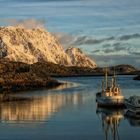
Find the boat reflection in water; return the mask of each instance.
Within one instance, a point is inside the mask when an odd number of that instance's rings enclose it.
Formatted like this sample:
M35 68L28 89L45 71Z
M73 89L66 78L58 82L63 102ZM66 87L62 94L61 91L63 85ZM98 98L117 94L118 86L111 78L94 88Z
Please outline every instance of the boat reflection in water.
M64 106L70 104L78 104L82 101L82 97L81 94L48 94L48 95L41 97L35 98L29 99L31 98L21 101L22 100L18 101L2 102L0 104L0 118L1 122L33 122L31 121L40 122L46 121L53 115L57 112Z
M102 127L105 134L105 140L107 140L112 137L113 140L119 140L119 135L118 128L121 121L124 117L123 113L124 111L119 109L115 110L102 108L97 108L96 112L100 119L102 123Z
M126 117L129 123L132 127L140 127L140 117L139 119L137 118Z
M133 127L140 127L140 116L139 118L134 116L130 116L127 111L125 114L125 118L128 120L129 124Z

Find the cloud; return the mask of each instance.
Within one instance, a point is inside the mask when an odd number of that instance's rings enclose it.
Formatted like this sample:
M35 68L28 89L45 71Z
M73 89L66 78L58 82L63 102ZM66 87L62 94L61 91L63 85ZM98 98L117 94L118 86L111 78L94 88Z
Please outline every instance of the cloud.
M19 19L10 18L8 19L2 19L1 22L5 23L3 24L10 26L8 25L13 26L21 26L22 27L31 29L36 28L45 28L45 20L43 19L31 19L33 18L25 19L21 19L23 20Z
M103 44L101 48L100 46L100 49L96 49L92 51L92 53L101 54L101 52L104 54L109 54L113 53L124 52L129 53L131 51L132 47L131 48L130 44L126 43L118 42L111 44Z
M52 33L59 41L63 46L65 48L66 48L70 47L72 42L73 42L74 38L73 36L65 33L59 33L61 32L57 33L59 32L56 32Z
M123 35L118 38L118 39L123 41L132 39L136 39L140 38L140 34L136 33L136 34L127 35Z
M114 41L119 41L117 40L121 41L125 41L133 39L137 39L140 38L140 34L136 33L135 34L127 35L122 35L118 37L112 37L114 36L103 38L99 38L99 39L87 36L79 36L75 37L75 39L72 44L73 45L77 45L75 46L80 45L93 45L100 44L105 42ZM117 46L118 45L120 44L115 43L117 44L113 44Z
M31 19L27 19L23 20L16 20L15 25L15 26L19 26L32 29L35 28L44 28L45 22L45 20L43 19L37 19L39 20Z
M95 39L88 36L75 36L63 33L53 33L54 36L64 45L68 47L70 46L74 46L87 45L99 44L106 41L110 41L114 39L114 37L110 37L101 39Z
M111 48L107 48L103 50L105 54L106 53L113 53L111 52L115 53L124 51L128 52L132 49L131 48L130 46L127 46L127 44L124 44L119 42L117 43L112 44L112 47Z
M75 37L75 39L72 44L73 45L77 45L75 46L80 45L92 45L96 44L94 45L99 44L106 42L113 41L119 41L117 40L121 41L125 41L133 39L137 39L140 38L140 34L136 33L135 34L127 35L122 35L118 37L112 37L114 36L103 38L99 38L99 39L87 36L79 36ZM114 47L116 44L116 46L120 46L119 45L117 42L115 45L114 43ZM107 47L109 46L108 44Z
M96 53L95 54L100 52L102 50L99 49L95 49L97 50L92 51L92 53Z
M108 55L96 55L94 54L90 56L91 58L95 59L99 67L100 66L105 66L109 65L107 66L122 64L129 64L134 66L138 68L140 68L140 64L139 66L140 61L139 56L129 55L130 54L126 55L120 55L122 54L118 55L110 55L112 54Z
M129 52L131 55L140 56L140 52L129 51L131 52Z
M75 45L88 45L99 44L103 42L108 41L114 40L114 37L110 37L99 39L92 38L88 36L78 36L78 38L77 36L72 44Z
M106 44L101 45L104 47L102 48L106 48L111 47L111 44L108 43Z

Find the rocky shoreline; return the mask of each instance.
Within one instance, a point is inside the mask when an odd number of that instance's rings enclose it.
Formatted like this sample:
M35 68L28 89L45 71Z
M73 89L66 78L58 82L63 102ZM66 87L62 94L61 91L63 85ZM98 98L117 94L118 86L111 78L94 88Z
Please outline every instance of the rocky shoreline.
M20 62L15 62L4 60L0 62L0 92L4 92L6 91L13 92L29 90L43 89L45 88L46 89L56 87L62 84L63 84L52 78L50 77L67 77L90 76L103 76L105 72L105 68L97 68L91 69L93 68L78 67L72 66L74 67L68 67L61 65L56 64L47 62L39 62L32 64L32 65ZM119 75L134 75L139 74L139 71L137 69L130 65L117 65L119 66L115 66L116 73ZM111 75L112 75L114 71L114 67L109 67L108 70L108 74Z
M105 68L101 67L97 67L93 69L94 68L80 67L76 67L74 66L68 67L56 64L45 62L39 63L41 62L37 62L37 63L31 65L31 71L41 77L48 76L48 75L52 77L71 77L88 76L103 76L105 73ZM108 67L108 75L113 75L114 73L114 69L115 67L116 74L119 75L136 75L140 73L140 71L134 67L130 65L118 65L116 66Z
M43 89L47 89L56 87L62 84L64 84L59 82L58 81L53 79L48 76L42 77L36 75L36 74L29 70L29 65L22 63L18 62L14 62L2 61L0 63L0 92L12 92L23 91L30 90Z
M55 80L50 78L46 79L41 79L43 78L38 77L34 74L26 73L19 73L21 74L16 74L16 76L12 75L13 74L8 75L7 74L5 79L5 77L0 79L0 92L6 92L4 91L15 92L20 91L31 90L47 88L51 88L61 85L61 83L59 83L59 82Z

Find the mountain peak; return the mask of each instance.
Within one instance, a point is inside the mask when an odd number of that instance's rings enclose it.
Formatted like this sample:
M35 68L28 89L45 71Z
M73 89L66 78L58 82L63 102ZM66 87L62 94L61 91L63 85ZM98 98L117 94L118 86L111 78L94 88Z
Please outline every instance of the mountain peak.
M95 62L85 54L84 54L80 48L70 47L72 48L68 48L66 51L66 52L71 59L72 64L80 67L86 67L95 68L97 66Z
M35 29L27 29L23 27L7 26L9 27L0 27L0 57L8 59L12 61L18 61L30 64L37 62L45 61L67 66L72 66L91 67L93 68L97 66L96 65L94 61L93 61L88 57L78 48L73 48L75 47L70 48L65 51L63 47L61 45L56 38L47 31L44 29L39 28Z

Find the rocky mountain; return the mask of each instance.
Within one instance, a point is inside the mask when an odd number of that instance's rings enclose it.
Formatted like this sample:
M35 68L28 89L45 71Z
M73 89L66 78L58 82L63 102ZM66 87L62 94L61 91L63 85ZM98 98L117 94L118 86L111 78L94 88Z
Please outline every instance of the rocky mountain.
M71 58L71 62L73 66L84 67L89 67L91 68L94 67L92 68L96 67L96 63L92 60L86 55L78 48L73 48L75 47L71 48L68 48L66 51L67 55Z
M18 27L10 26L8 27L0 27L0 58L5 58L11 61L17 61L26 63L31 64L38 62L42 62L44 61L67 66L74 66L87 67L94 68L96 67L96 63L83 53L80 49L76 48L70 48L66 50L63 48L56 38L47 31L44 29L26 29L22 27Z

